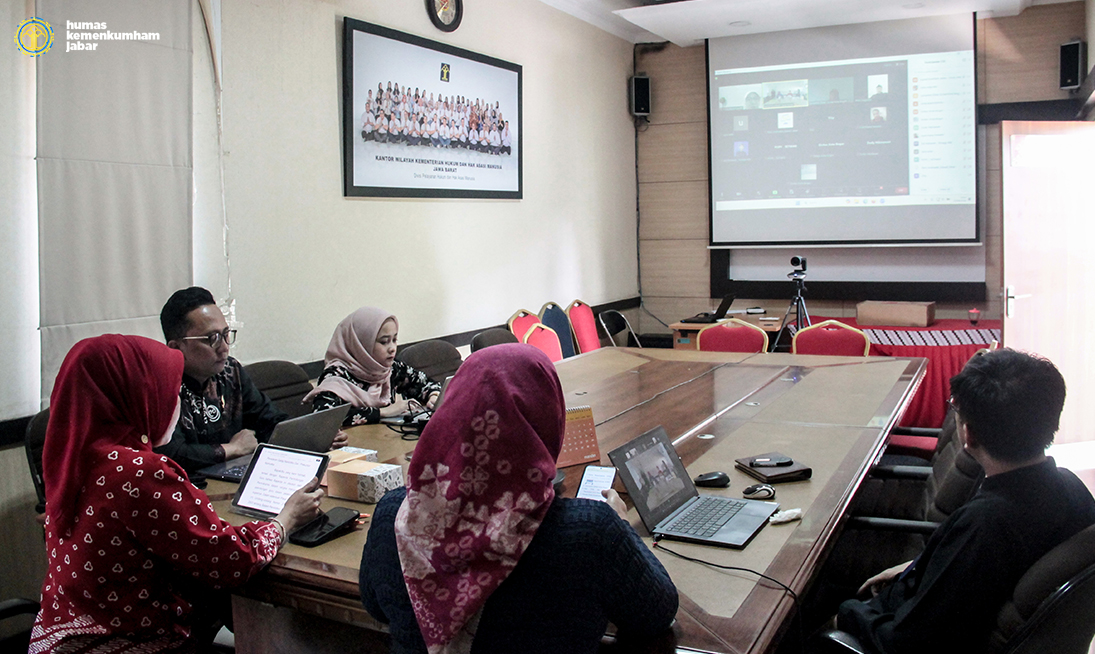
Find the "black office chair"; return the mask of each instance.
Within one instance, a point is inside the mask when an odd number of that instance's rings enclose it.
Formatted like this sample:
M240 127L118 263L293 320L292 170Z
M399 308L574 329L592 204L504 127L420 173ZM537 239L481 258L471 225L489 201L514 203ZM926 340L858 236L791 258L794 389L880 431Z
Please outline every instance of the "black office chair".
M512 332L507 329L501 328L491 328L475 335L472 340L471 345L471 351L475 352L486 347L508 343L519 343L518 339Z
M12 619L17 616L30 615L36 615L40 609L39 603L32 600L21 598L0 601L0 621ZM14 633L0 640L0 653L17 652L24 652L28 650L31 632L29 628Z
M298 365L288 361L273 360L253 363L243 368L256 387L270 398L278 409L293 418L302 416L311 412L311 406L302 403L304 396L313 389L307 373Z
M37 496L37 503L35 509L38 514L44 514L46 501L43 474L42 456L49 416L49 409L45 409L34 416L27 425L25 436L24 445L32 480Z
M623 314L615 310L605 310L598 314L598 320L613 346L619 346L616 340L616 335L626 331L628 336L625 342L626 346L642 347L638 337Z
M396 359L422 372L432 380L440 383L455 373L462 363L463 359L456 347L446 341L436 340L427 340L412 345L402 350L397 354Z
M990 637L988 651L997 654L1087 654L1095 632L1095 526L1090 526L1058 546L1038 560L1021 578L1009 599L998 613L996 625ZM853 635L837 630L829 630L818 636L816 651L820 654L865 654L867 650Z

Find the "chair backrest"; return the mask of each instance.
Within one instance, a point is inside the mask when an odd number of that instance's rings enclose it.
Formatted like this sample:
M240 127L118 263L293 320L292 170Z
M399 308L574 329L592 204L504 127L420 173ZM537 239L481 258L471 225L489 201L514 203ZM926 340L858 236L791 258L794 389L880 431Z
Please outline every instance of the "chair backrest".
M768 351L768 337L766 332L761 328L736 318L732 318L703 328L697 334L698 349L702 351L741 352L759 353Z
M37 497L36 512L42 515L45 511L45 490L44 485L42 456L49 416L49 409L47 408L34 416L27 425L24 444L30 472Z
M491 328L475 335L471 342L471 351L475 352L486 347L507 343L518 343L520 339L507 329L499 328Z
M842 356L867 356L870 346L870 341L864 332L834 320L828 320L820 323L798 330L794 336L792 343L792 352L796 354L808 354Z
M298 365L289 361L272 360L257 362L244 366L244 370L257 388L269 397L278 409L292 417L298 417L311 412L311 407L302 403L304 396L313 389L307 373Z
M990 651L1011 654L1028 654L1052 652L1056 654L1087 654L1095 631L1095 524L1081 531L1043 556L1021 577L1010 599L998 613L996 626L990 638Z
M589 352L600 348L601 344L597 329L595 318L591 306L579 300L574 300L566 310L572 327L577 345L577 352L582 353Z
M524 309L520 309L511 316L507 322L510 331L520 340L531 326L540 322L539 317L535 314Z
M562 361L563 357L558 336L552 329L540 323L536 323L523 335L522 342L533 346L544 352L552 362Z
M598 314L598 319L602 327L612 343L613 346L618 346L615 338L617 334L626 331L637 346L642 347L637 336L624 315L618 311L614 310L605 310ZM629 345L630 341L625 341L625 345Z
M456 347L446 341L438 340L427 340L412 345L404 349L397 354L396 359L422 372L432 380L440 383L455 373L462 363L463 359Z
M539 314L541 323L555 331L558 336L563 357L568 358L576 354L570 320L565 310L559 304L549 301L543 305Z

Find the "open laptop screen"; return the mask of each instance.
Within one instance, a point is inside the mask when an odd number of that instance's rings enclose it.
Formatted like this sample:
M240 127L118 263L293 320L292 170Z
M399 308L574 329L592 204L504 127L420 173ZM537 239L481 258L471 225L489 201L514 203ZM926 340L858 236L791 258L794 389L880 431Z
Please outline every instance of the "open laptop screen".
M610 454L610 458L621 474L621 478L648 529L652 529L689 499L699 495L663 427L659 426L643 434Z

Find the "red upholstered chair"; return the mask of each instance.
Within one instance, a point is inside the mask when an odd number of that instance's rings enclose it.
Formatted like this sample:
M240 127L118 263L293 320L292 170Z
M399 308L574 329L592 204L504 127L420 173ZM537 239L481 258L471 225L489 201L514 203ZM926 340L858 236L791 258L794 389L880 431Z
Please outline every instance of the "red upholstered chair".
M697 334L698 350L705 351L738 352L759 353L766 352L768 347L768 337L765 331L761 328L739 319L732 318L703 328Z
M580 300L575 300L568 307L566 311L576 338L579 353L589 352L601 348L600 338L597 329L594 314L591 307Z
M510 330L520 341L532 325L540 323L540 319L536 314L526 310L520 309L510 317L507 323Z
M552 362L557 362L562 360L563 356L558 335L550 328L540 323L534 323L523 336L522 342L533 346L545 353Z
M829 320L799 330L795 335L792 342L792 352L796 354L809 354L839 356L867 356L870 348L870 341L864 332L834 320Z

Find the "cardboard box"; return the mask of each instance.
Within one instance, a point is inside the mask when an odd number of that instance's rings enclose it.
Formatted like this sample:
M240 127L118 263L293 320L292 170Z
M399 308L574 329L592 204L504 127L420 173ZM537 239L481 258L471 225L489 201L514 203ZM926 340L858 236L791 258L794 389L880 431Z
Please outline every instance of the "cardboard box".
M358 458L327 469L328 495L333 498L338 498L376 504L387 491L404 485L402 467L398 465L372 462Z
M329 459L328 470L350 461L359 459L372 462L378 462L378 454L376 450L370 449L359 448L347 446L327 452ZM326 470L321 481L322 486L329 486Z
M931 325L935 319L935 302L899 302L877 301L865 301L857 304L857 312L856 323L861 326L885 326L926 327Z

